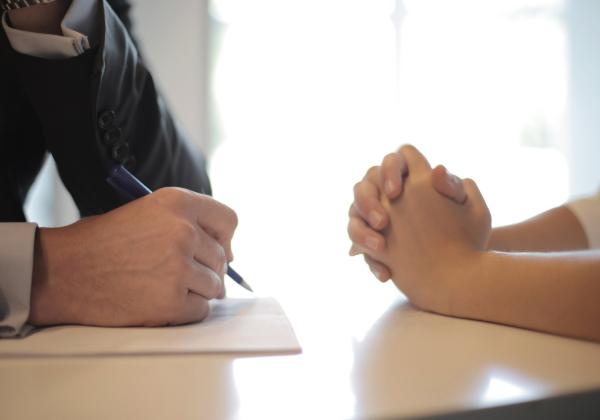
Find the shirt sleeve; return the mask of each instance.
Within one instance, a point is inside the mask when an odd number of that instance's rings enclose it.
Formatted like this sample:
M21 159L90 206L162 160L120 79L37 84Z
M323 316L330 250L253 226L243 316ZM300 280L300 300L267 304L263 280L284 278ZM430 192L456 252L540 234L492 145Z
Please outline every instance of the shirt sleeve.
M62 36L58 35L37 33L15 29L9 25L6 12L2 17L2 23L8 39L13 49L20 53L41 58L52 59L68 58L80 55L96 43L98 39L98 30L100 17L98 13L99 9L98 0L73 0L61 24Z
M33 265L34 243L37 224L31 223L0 223L0 338L21 336L27 334L33 327L25 323L29 316L31 286Z
M580 199L567 204L567 207L575 214L582 226L586 234L590 249L596 249L600 248L600 191L594 196Z

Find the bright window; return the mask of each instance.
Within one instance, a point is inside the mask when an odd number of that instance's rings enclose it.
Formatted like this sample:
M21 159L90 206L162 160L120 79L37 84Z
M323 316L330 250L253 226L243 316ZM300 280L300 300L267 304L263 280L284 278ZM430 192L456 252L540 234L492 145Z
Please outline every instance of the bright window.
M566 35L561 18L563 5L557 0L506 1L440 0L405 1L396 13L399 31L399 73L398 96L400 109L398 121L402 138L413 141L424 149L433 161L446 164L461 175L474 178L480 186L491 210L495 225L519 221L565 201L568 196L568 170L564 152L567 97L567 73Z
M212 158L211 174L217 197L237 210L241 221L236 241L240 268L261 275L268 263L272 273L285 273L309 260L312 270L322 264L348 265L346 254L349 244L345 231L353 184L387 153L408 141L422 148L433 163L443 163L460 176L470 176L478 182L491 209L495 225L518 221L564 201L568 195L568 170L562 150L565 130L566 82L565 32L559 18L562 4L558 1L454 0L383 1L361 0L261 0L250 2L214 1L213 15L221 36L215 64L213 87L220 145ZM270 290L276 295L278 286L274 280Z

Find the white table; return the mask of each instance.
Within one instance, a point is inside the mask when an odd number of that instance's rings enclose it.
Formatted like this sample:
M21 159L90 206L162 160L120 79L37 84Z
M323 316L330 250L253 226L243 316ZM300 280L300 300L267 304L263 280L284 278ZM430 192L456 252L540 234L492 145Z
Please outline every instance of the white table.
M0 360L0 401L3 419L196 419L321 419L360 417L413 416L472 409L546 397L600 387L600 345L501 326L428 314L415 309L391 286L380 286L364 278L364 272L358 271L359 279L344 278L346 288L342 290L334 280L320 297L292 293L281 301L295 327L304 351L299 355L251 357L213 355L59 358L5 358Z

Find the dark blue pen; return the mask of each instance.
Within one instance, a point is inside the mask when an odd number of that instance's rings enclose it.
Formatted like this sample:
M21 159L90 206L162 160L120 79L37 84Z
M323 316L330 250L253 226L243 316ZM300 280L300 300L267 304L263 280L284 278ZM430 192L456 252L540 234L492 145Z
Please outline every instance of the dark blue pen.
M106 180L111 186L125 198L131 201L144 196L151 194L152 191L147 187L124 167L121 165L116 165L109 171L109 175ZM244 280L231 266L228 266L227 275L233 279L237 283L246 289L252 292L253 291L249 285Z

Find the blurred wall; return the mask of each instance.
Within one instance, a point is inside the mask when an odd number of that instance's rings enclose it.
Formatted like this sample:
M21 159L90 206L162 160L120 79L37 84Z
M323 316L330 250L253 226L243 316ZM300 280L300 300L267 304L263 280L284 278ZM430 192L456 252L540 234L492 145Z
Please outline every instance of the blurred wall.
M134 34L140 42L141 50L162 92L166 98L174 115L198 145L204 149L208 142L207 115L208 87L208 8L209 0L179 0L175 2L160 0L133 0Z
M568 106L570 141L568 153L571 173L570 182L571 195L576 196L592 192L600 188L600 1L594 0L569 0L566 4L566 24L568 35L569 65L569 99Z

